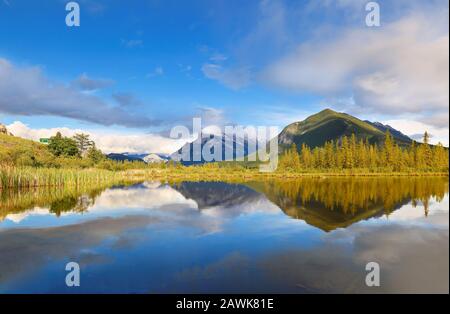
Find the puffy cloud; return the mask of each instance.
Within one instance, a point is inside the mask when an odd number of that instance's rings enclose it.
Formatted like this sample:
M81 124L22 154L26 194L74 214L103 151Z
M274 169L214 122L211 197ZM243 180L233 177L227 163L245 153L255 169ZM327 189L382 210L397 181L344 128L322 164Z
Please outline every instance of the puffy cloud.
M109 153L114 152L119 153L123 152L138 153L158 153L169 154L174 152L186 143L184 139L173 139L154 134L124 134L108 132L92 131L77 129L72 129L64 127L58 128L51 128L33 129L21 122L17 121L7 126L8 130L12 132L16 136L37 141L41 138L48 138L55 135L58 132L65 136L71 137L76 133L84 133L89 134L99 148L105 153Z
M10 63L8 60L0 58L0 112L9 114L29 116L36 115L46 115L70 118L108 126L115 125L119 125L127 127L148 127L159 123L160 122L144 116L131 113L120 108L111 106L98 97L81 92L75 88L66 86L58 82L51 82L43 75L40 68L36 67L18 67ZM90 87L99 86L98 81L91 80L86 77L82 77L82 81L85 87Z
M449 60L448 8L422 14L414 14L378 28L354 28L346 30L327 41L311 40L300 45L295 52L285 56L268 67L263 76L267 83L300 92L314 92L330 97L343 97L343 95L352 95L356 106L379 113L397 114L410 113L448 112L449 94L449 76L448 72Z

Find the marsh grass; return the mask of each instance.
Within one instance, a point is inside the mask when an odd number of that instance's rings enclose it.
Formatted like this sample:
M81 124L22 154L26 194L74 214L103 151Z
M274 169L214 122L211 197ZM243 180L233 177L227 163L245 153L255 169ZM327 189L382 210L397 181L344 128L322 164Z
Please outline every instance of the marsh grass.
M0 189L17 188L48 187L62 187L97 186L149 180L177 181L181 180L194 181L246 181L254 179L262 179L277 178L281 179L311 177L347 177L351 176L366 177L388 176L392 177L401 176L448 176L448 172L401 172L369 171L365 169L347 169L340 171L311 171L305 172L281 170L270 173L259 172L257 168L233 167L214 164L185 167L180 165L161 168L151 168L117 171L93 168L85 169L18 167L12 166L0 166Z
M118 183L127 179L127 172L119 172L97 169L67 169L45 168L22 167L4 166L0 166L0 189L13 188L28 188L42 186L53 186L57 187L70 186L97 185L107 183Z
M448 173L444 172L386 172L381 170L376 172L370 172L364 169L355 169L330 172L324 171L310 171L306 172L288 171L284 170L267 173L260 172L256 169L221 167L213 166L213 164L202 166L176 167L161 169L147 169L128 171L129 177L135 180L156 180L168 182L193 181L214 181L237 182L246 182L256 180L292 180L304 178L324 178L339 177L343 178L350 177L443 177L448 177Z

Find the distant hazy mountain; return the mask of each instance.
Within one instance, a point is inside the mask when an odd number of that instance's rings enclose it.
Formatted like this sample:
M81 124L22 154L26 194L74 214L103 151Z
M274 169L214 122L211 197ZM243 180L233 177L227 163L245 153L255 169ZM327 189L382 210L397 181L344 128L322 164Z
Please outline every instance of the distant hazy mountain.
M221 157L219 161L227 160L225 153L227 149L233 152L233 159L237 159L235 158L245 156L255 152L255 145L250 141L234 137L227 141L227 137L225 135L221 137L219 136L214 137L211 135L208 137L204 137L201 142L199 151L207 150L208 148L211 153L214 153L214 145L218 146L220 145L222 150ZM199 160L194 161L194 143L192 142L187 143L181 148L176 152L170 155L169 158L176 161L179 161L185 165L201 164L206 162L201 153ZM190 154L187 160L177 158L179 154L181 154L183 150L189 150Z
M142 161L142 159L138 157L131 156L123 153L112 153L105 155L110 159L118 161Z
M363 121L353 116L343 113L339 113L329 109L326 109L314 115L313 115L302 121L293 123L284 128L278 137L278 142L281 150L291 146L294 142L300 148L303 143L313 148L324 145L327 141L340 139L344 136L350 136L354 133L358 139L366 139L372 144L380 144L384 142L385 136L385 132L388 128L395 140L401 147L411 143L411 139L405 135L389 126L386 126L380 123L374 123L367 121Z
M142 159L149 154L147 153L142 153L138 154L136 153L132 153L124 152L126 153L121 153L121 154L126 156L128 157Z
M109 153L111 154L107 154L107 157L113 160L120 161L143 161L147 163L164 162L168 160L167 156L163 154L158 154L152 153L148 154L146 153L142 154L124 153Z

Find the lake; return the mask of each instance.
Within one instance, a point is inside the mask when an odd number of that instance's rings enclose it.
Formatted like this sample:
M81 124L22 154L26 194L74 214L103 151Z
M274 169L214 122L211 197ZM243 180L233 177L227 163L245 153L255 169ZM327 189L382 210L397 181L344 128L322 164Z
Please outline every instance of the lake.
M372 293L449 292L449 189L447 177L400 178L312 178L235 183L215 182L143 182L137 184L89 189L59 189L53 188L13 191L0 191L0 293ZM66 286L66 265L69 261L80 264L80 287ZM380 270L380 286L366 286L366 265L371 262L378 263Z

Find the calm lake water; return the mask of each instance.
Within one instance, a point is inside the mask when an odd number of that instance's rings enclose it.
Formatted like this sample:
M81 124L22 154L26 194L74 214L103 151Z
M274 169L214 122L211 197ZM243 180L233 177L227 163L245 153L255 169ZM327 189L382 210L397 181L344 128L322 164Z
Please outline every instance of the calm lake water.
M247 293L284 293L449 292L449 213L448 178L339 178L236 183L212 182L145 182L133 185L83 190L40 189L23 191L0 191L0 293ZM68 262L78 262L81 268L81 287L67 287L65 266ZM367 287L365 283L367 262L377 262L380 266L380 287Z

